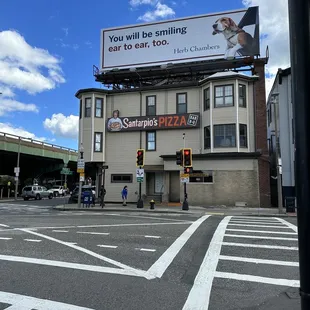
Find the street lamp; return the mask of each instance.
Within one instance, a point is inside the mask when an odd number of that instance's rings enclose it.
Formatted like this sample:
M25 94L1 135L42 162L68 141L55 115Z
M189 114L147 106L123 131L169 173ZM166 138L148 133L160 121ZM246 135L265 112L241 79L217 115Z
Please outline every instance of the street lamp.
M81 173L80 171L79 178L79 185L78 202L78 208L82 207L81 206L81 202L82 188L82 182ZM80 155L79 159L80 162L84 162L84 157L83 159L84 152L83 143L81 143L79 151ZM83 176L84 174L84 169L82 169L83 171Z
M279 144L278 127L278 122L277 117L278 119L277 110L277 104L279 108L279 93L273 93L271 96L271 104L273 105L274 115L275 134L276 144L275 148L276 158L276 163L277 183L277 188L278 204L278 208L279 214L283 214L284 213L283 209L282 192L282 178L280 170L280 158L279 154L280 152L279 148L280 142Z

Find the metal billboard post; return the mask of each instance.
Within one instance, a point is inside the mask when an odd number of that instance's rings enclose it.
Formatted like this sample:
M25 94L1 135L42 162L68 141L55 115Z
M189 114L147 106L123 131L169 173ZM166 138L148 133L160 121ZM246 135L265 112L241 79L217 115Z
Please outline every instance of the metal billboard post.
M307 0L289 0L289 7L290 45L291 59L292 81L292 99L294 111L295 141L295 173L296 187L297 209L298 232L299 254L300 284L301 309L306 310L310 309L310 252L309 248L310 238L310 204L310 182L309 178L310 172L310 124L309 120L310 112L310 91L308 83L310 68L310 39L309 35L310 23L310 18L309 14L310 8L310 2Z

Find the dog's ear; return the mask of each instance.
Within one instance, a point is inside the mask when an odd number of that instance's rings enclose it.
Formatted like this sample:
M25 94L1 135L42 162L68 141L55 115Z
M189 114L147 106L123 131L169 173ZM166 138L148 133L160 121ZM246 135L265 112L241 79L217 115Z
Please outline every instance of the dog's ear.
M237 26L235 22L230 18L228 18L229 28L232 30L237 30L238 27Z
M213 30L212 35L216 35L217 33L218 32L214 31Z

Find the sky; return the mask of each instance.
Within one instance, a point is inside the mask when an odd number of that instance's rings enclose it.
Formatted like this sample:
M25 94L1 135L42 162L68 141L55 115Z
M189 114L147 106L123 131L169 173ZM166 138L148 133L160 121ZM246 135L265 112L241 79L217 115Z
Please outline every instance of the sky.
M266 56L266 47L269 47L269 62L266 69L266 80L267 94L271 87L278 68L287 68L290 64L289 53L288 8L287 0L226 0L216 1L194 0L110 0L77 0L73 1L55 0L0 0L0 94L0 131L29 138L41 140L45 142L77 149L79 101L74 95L78 89L93 87L102 87L93 77L93 65L100 66L100 29L161 20L233 10L251 6L260 6L261 57Z

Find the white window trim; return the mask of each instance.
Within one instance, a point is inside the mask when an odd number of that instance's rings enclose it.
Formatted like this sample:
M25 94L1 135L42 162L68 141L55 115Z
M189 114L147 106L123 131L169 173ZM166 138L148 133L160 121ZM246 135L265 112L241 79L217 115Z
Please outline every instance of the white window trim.
M210 88L210 140L211 146L210 150L212 154L214 151L214 145L213 128L213 114L214 98L213 89L214 87L213 82L210 82L209 86ZM205 184L204 182L203 184Z
M94 159L94 146L95 148L94 141L94 122L95 116L94 114L96 113L91 113L91 127L92 137L92 141L91 146L92 144L91 153L91 161L95 160ZM95 100L95 95L93 92L92 97L92 106L94 106Z

